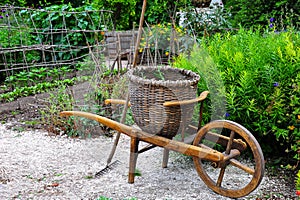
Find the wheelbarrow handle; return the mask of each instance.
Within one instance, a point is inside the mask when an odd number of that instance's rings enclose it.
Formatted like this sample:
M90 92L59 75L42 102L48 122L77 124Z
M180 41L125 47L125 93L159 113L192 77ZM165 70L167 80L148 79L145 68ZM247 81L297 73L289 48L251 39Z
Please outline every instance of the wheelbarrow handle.
M208 94L209 94L209 91L203 91L200 95L200 96L194 99L181 101L173 101L165 102L163 105L163 106L168 107L182 105L186 105L194 103L200 102L206 99ZM117 99L106 99L105 102L105 104L120 104L125 105L126 101L127 100ZM128 104L129 108L131 106L130 101Z
M194 99L189 100L177 101L173 101L165 102L163 105L163 106L168 107L175 106L186 105L195 103L200 102L206 99L208 94L209 94L209 91L203 91L200 95L200 96Z
M120 104L125 105L126 104L126 100L118 99L106 99L104 103L107 104ZM130 107L131 106L130 102L128 102L128 106Z

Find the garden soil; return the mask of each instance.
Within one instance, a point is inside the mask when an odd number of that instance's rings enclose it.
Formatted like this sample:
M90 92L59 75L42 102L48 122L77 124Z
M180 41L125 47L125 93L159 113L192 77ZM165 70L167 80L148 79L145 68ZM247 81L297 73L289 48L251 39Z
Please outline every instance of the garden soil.
M44 130L40 124L27 124L23 122L41 118L38 111L41 100L50 96L46 93L30 97L21 98L13 102L0 105L0 119L4 124L0 124L0 199L98 199L102 196L114 199L128 199L132 198L143 199L229 199L216 194L207 187L198 176L191 159L175 152L171 152L168 168L161 168L162 158L162 148L156 148L139 155L137 166L140 176L136 176L134 185L127 182L130 138L122 134L114 159L121 162L101 177L94 177L94 174L106 166L106 161L115 137L107 137L101 134L88 138L71 138L64 135L54 135ZM259 187L248 196L240 199L296 199L294 185L294 176L290 176L284 171L277 169L275 175L267 173ZM85 84L76 86L84 93ZM234 173L231 174L242 182L243 178Z

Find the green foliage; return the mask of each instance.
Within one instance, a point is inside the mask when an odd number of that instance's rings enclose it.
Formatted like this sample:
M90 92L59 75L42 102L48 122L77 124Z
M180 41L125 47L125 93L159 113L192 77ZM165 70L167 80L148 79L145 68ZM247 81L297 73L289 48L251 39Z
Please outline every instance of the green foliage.
M52 69L44 67L36 68L32 68L28 70L24 70L17 73L13 75L6 77L5 82L3 82L7 85L13 87L11 88L22 87L26 85L29 86L37 85L35 84L46 82L54 82L55 80L59 80L63 79L68 75L66 74L72 71L68 66L63 66L59 68L52 68Z
M300 112L300 72L299 61L300 51L299 47L300 41L299 33L293 31L277 33L268 31L262 35L262 29L257 31L240 29L236 34L229 33L223 34L217 34L210 38L202 40L202 48L196 48L191 52L190 56L180 55L175 61L174 66L177 67L191 70L197 72L201 77L198 87L200 92L207 89L210 91L209 104L209 116L204 115L204 121L210 120L210 115L214 118L220 118L224 117L242 124L252 132L260 142L266 155L272 154L280 155L291 154L295 161L299 160L300 138L299 128L296 128L299 121L295 120L294 116ZM289 162L294 162L290 158Z
M28 6L29 7L33 7L37 8L43 6L43 7L52 5L61 4L72 4L73 7L78 7L84 5L85 3L89 3L89 1L75 0L37 0L2 0L2 4L12 5L22 7Z
M0 35L1 47L3 48L7 48L14 47L22 45L29 45L34 44L34 38L30 33L30 29L23 27L20 29L8 29L6 26L0 29ZM28 60L26 61L30 62L33 60ZM3 22L4 20L5 19L1 20Z
M138 0L133 0L129 1L125 0L109 0L105 1L99 0L94 0L92 3L93 7L100 9L110 10L114 12L114 19L113 17L115 28L118 30L127 30L131 28L134 22L138 23L138 14L136 14L136 9Z
M188 1L186 0L171 1L169 0L149 0L151 1L147 1L147 11L145 14L145 18L148 23L153 24L164 24L172 22L172 20L175 20L175 14L180 8L185 6Z
M222 78L214 61L205 49L197 47L195 47L192 51L190 56L184 55L180 55L176 60L175 58L174 67L181 68L194 71L200 75L200 80L198 84L198 95L203 91L208 90L210 91L209 100L208 99L209 105L205 105L205 111L203 114L203 119L205 123L208 123L210 120L223 118L226 112L225 107L226 104L225 99L225 89L224 84Z
M244 27L250 28L254 26L258 27L259 26L267 26L271 17L275 18L277 22L281 24L281 25L285 24L285 28L293 26L299 28L300 22L299 18L300 2L297 0L272 0L268 1L252 0L253 1L243 0L236 1L234 0L223 0L224 4L226 8L230 8L233 15L232 22L236 28L240 23Z
M296 190L300 190L300 170L298 170L298 173L297 173L295 182Z
M0 43L4 53L0 58L0 63L7 63L9 66L4 65L0 66L0 70L13 66L19 67L23 63L29 67L43 60L43 62L53 62L59 60L71 60L87 54L89 50L88 48L82 48L79 46L87 46L87 43L91 45L102 41L103 37L101 30L108 29L112 29L111 22L107 22L110 14L109 12L100 13L92 8L90 5L78 8L74 8L70 5L62 4L64 5L56 5L40 9L33 10L24 8L13 9L13 7L6 7L1 10L0 25ZM54 45L54 53L49 51L44 51L36 50L36 46L41 44L48 45ZM19 74L25 75L22 79L28 78L29 85L34 82L41 79L31 79L34 70L30 70L26 75L24 71ZM11 80L15 79L17 69L16 68L13 75L7 79ZM10 75L10 70L6 74L0 72L1 78ZM58 72L64 70L65 66L61 69L52 69ZM44 74L34 73L38 76L43 76ZM90 30L85 33L84 30ZM50 48L47 45L46 49ZM54 79L57 77L51 77ZM79 61L80 59L75 60Z
M62 83L56 88L54 88L47 93L49 93L49 97L45 99L45 103L43 105L39 110L41 117L41 121L40 123L44 126L46 130L57 135L62 134L68 134L69 137L84 137L82 138L90 137L95 131L98 127L98 122L84 118L72 117L65 118L60 116L60 112L70 110L75 110L76 102L74 98L73 93L66 84ZM83 107L79 109L82 111L89 111L87 108Z
M73 117L68 118L60 117L59 113L62 111L69 110L73 110L75 101L73 97L71 92L68 89L66 85L62 84L60 84L57 90L52 90L52 92L49 92L49 98L45 100L47 104L42 108L38 110L41 114L41 123L46 126L46 129L50 132L57 134L61 134L61 132L67 131L71 133L76 130L74 127L75 126Z
M98 200L111 200L113 199L103 196L101 196L96 199Z
M49 43L49 34L51 34L51 44L60 46L56 47L57 52L54 57L58 60L68 60L74 57L78 57L88 52L88 49L75 48L70 51L69 52L70 46L86 46L86 43L92 44L97 43L103 40L103 35L98 32L102 30L111 30L110 24L104 23L109 19L110 15L108 12L100 13L94 9L91 5L86 5L82 7L74 8L69 4L64 4L60 5L55 5L43 8L43 9L31 11L23 10L19 13L22 17L27 19L27 23L29 27L37 27L43 31L35 34L35 37L38 44L45 44ZM46 55L46 60L52 61L54 55ZM65 29L72 30L65 33L60 32ZM91 32L82 32L79 30L91 30ZM93 32L93 30L100 30L98 31ZM63 50L65 50L65 54Z
M212 9L195 10L197 9L193 6L187 6L183 9L182 10L182 15L186 19L181 23L183 23L183 27L190 35L194 35L198 37L206 36L214 33L223 31L232 28L231 24L229 20L231 17L230 9L225 9L220 5L213 5L215 6L210 8Z
M2 0L2 5L13 5L22 7L26 5L26 2L29 0L12 0L14 1L10 0Z
M299 148L299 133L293 132L288 128L292 119L295 114L300 113L300 82L299 65L300 51L299 47L300 43L300 34L292 30L280 33L268 32L262 36L262 30L245 30L241 28L237 34L228 33L223 35L217 34L213 37L207 40L202 44L216 63L225 85L226 89L226 93L227 111L230 115L229 119L242 124L252 132L258 139L266 154L270 153L279 155L291 151L296 155ZM295 158L299 159L297 155Z
M131 29L139 23L141 11L142 11L142 7L143 1L133 0L129 1L125 0L109 0L105 1L99 0L94 0L92 5L99 9L103 9L110 10L114 11L114 22L116 30L126 30ZM186 0L180 0L176 1L166 0L147 0L147 9L145 15L145 21L150 24L156 24L160 23L162 24L172 22L172 18L175 20L174 14L181 8L186 6L186 4L190 1Z
M71 85L73 85L77 79L78 78L71 78L73 79L57 80L56 80L52 82L45 82L39 83L33 86L28 86L16 87L13 91L1 94L0 95L0 102L10 102L15 100L20 97L24 97L48 91L50 89L57 87L62 84Z
M0 58L0 63L8 63L6 64L12 63L14 64L26 62L27 63L31 63L36 61L40 59L40 55L38 51L34 50L29 50L25 52L18 50L22 46L28 46L36 44L34 36L31 33L31 29L23 24L19 25L23 20L22 18L18 16L18 10L14 14L11 9L3 8L0 14L0 40L1 48L3 48L3 52ZM0 70L6 69L8 67L0 64ZM0 78L5 75L0 72Z

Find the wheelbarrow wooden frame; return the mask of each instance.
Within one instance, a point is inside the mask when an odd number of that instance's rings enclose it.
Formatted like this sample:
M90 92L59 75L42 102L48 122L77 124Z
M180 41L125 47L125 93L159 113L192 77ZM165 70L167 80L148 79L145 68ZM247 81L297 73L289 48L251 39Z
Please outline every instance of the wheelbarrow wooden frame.
M210 160L215 162L219 162L219 161L228 159L229 156L225 156L221 153L216 151L188 144L156 135L149 134L145 132L109 119L98 115L86 112L78 111L63 111L60 116L77 116L84 117L88 119L94 120L104 125L122 133L123 133L131 138L131 151L131 156L135 156L137 152L137 145L139 141L143 141L154 145L159 147L163 147L168 149L174 151L190 156L196 157L202 159ZM129 183L134 183L133 175L134 171L130 170L129 174L130 178L129 179ZM134 161L133 163L129 162L134 165L136 164L132 157L131 161ZM131 170L133 167L131 165Z
M259 144L251 133L245 128L239 124L228 120L215 120L203 126L196 127L190 126L197 133L184 140L186 141L178 141L145 132L141 130L115 121L102 116L86 112L78 111L64 111L59 114L66 117L71 116L77 116L87 118L98 122L128 136L131 138L130 145L130 154L128 180L129 183L134 183L135 170L138 154L157 146L164 148L163 167L167 167L168 155L170 150L184 154L193 157L195 168L202 180L214 191L219 194L233 198L245 196L257 188L263 178L264 170L264 158ZM244 187L240 189L229 189L222 187L222 186L226 165L232 165L242 170L252 176L251 181ZM198 98L190 100L173 102L165 102L163 106L175 106L199 102L201 107L200 109L199 120L202 120L203 100L205 100L209 92L205 91ZM249 147L253 154L255 164L254 168L249 167L239 162L236 158ZM214 168L220 168L220 173L216 181L212 180L205 170L202 161L209 161ZM202 142L206 137L218 144L226 147L225 152L220 152L217 150L207 146ZM231 131L230 136L224 136L213 132L214 129L223 129L223 128ZM138 147L140 141L143 141L152 145L152 146L139 150ZM124 104L127 102L123 100L115 100L111 99L106 101L106 103L113 103ZM235 139L236 134L242 138Z

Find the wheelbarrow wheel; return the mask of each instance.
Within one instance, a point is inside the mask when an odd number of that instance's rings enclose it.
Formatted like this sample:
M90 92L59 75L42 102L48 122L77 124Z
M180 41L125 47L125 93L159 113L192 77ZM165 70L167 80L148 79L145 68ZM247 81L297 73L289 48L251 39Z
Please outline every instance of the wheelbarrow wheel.
M224 154L224 160L219 162L212 162L208 160L201 159L197 157L193 157L194 164L198 174L207 186L217 193L221 195L233 198L239 198L247 195L257 188L263 178L264 172L264 157L260 145L252 134L245 128L239 124L228 120L216 120L207 124L200 129L194 138L193 145L202 147L203 148L213 149Z

